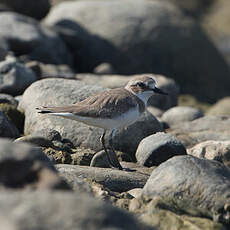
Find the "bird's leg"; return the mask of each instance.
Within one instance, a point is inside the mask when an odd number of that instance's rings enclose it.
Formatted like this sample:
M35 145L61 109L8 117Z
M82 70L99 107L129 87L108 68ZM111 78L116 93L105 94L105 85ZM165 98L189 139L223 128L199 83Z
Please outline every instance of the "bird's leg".
M110 156L105 146L105 142L104 139L106 131L104 129L102 136L101 134L100 140L102 144L104 150L107 156L108 161L110 166L113 168L114 168L113 164L110 158Z
M110 135L109 140L109 145L112 150L113 151L116 158L116 163L119 169L119 170L123 170L122 166L120 164L119 160L117 159L115 150L113 146L113 140L112 142L113 134L115 130L113 129Z

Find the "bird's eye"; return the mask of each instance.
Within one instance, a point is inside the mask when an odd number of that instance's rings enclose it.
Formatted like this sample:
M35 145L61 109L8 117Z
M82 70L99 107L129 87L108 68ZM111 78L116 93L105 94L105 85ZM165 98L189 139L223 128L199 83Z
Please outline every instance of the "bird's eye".
M142 88L146 86L145 85L143 82L138 82L137 85L138 86Z

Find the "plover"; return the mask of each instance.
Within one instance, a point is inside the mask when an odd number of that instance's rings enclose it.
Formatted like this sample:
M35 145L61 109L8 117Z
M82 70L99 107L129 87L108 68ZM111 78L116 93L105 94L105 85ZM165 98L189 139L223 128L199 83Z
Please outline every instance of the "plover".
M114 131L118 129L129 125L137 120L141 114L145 111L147 104L148 99L155 94L159 94L168 95L160 89L156 87L156 82L152 77L148 76L139 76L129 81L124 88L117 88L102 92L84 99L84 100L70 106L56 107L46 107L36 108L40 111L38 112L44 114L49 114L66 118L82 122L86 124L91 126L95 126L103 129L103 133L100 139L104 150L107 156L110 166L114 167L114 166L106 148L104 138L107 130L111 131L109 142L110 148L114 151L112 140L113 135ZM122 169L122 167L117 159L117 164L116 168Z

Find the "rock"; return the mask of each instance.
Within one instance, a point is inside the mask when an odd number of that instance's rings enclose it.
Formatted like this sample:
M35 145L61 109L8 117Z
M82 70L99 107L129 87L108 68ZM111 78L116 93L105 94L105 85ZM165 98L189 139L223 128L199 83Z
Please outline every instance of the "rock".
M11 95L5 94L0 94L0 104L7 104L17 106L18 105L18 101L13 97Z
M30 70L26 68L23 64L21 64L14 60L7 60L0 63L0 80L1 78L0 91L2 93L6 93L16 96L14 95L19 95L23 93L26 88L35 81L36 81L36 77L34 73Z
M23 113L22 112L18 110L16 105L13 105L5 103L0 103L0 111L4 113L6 115L10 122L11 122L16 126L20 133L23 133L24 131L24 118L25 118Z
M17 13L26 15L37 19L41 19L46 16L47 13L49 12L50 6L49 0L38 0L34 2L32 2L29 0L1 0L0 3L0 4L4 4L7 9L10 10L17 12Z
M186 150L183 144L176 138L170 134L162 133L158 133L149 136L143 139L140 143L138 147L136 152L136 156L137 162L141 165L149 167L160 164L172 157L176 155L184 155L186 154Z
M118 230L146 230L151 229L143 224L139 223L135 218L128 213L103 202L95 199L86 194L80 193L75 194L68 192L59 192L39 191L26 191L20 192L10 191L10 192L1 192L0 203L1 207L0 215L4 220L4 224L6 223L11 226L15 226L17 227L12 229L23 230L27 229L34 230L39 229L60 230L84 229L103 230L107 230L111 229Z
M156 107L152 106L148 106L147 108L148 112L149 112L154 116L158 118L162 116L163 114L163 110L160 109Z
M53 141L62 141L62 140L61 136L59 132L53 129L45 128L46 129L42 129L38 131L35 131L34 134L35 136L39 136L43 137L48 140L52 142Z
M38 79L51 78L62 78L71 79L75 79L75 75L72 69L67 65L60 65L46 64L36 61L31 61L27 63L26 62L26 67L31 69L36 75Z
M206 217L225 224L229 224L229 211L226 206L230 204L229 194L230 182L230 169L218 162L204 159L200 159L192 156L186 155L188 156L176 156L163 163L154 170L143 189L142 195L151 199L158 196L162 198L165 204L177 213L186 213L195 216L199 216Z
M130 190L134 188L142 188L145 184L149 176L146 174L141 173L137 172L130 172L118 170L102 168L73 165L61 164L56 165L56 167L59 172L60 175L68 181L69 179L74 180L74 178L87 178L92 180L98 183L103 185L107 188L113 191L120 192L124 192Z
M0 137L16 138L20 135L18 130L13 123L9 121L9 120L4 113L0 111Z
M201 158L212 160L216 160L223 163L227 166L230 166L230 141L204 141L206 142L202 142L187 150L188 154L196 157Z
M192 121L196 119L204 116L202 112L198 109L190 107L184 106L176 106L178 107L174 107L168 110L162 115L161 119L169 125L170 127L173 126L181 125L181 123L188 121Z
M103 63L101 64L96 67L95 68L93 71L93 73L98 74L104 74L102 75L109 74L107 75L111 74L115 74L116 72L113 67L110 63Z
M207 218L201 217L197 217L190 215L172 212L175 211L168 207L166 202L158 197L151 200L140 197L137 199L133 199L130 201L129 210L135 214L138 215L140 220L150 226L156 227L157 229L161 229L166 230L171 229L172 225L175 229L186 230L190 229L205 230L226 230L223 224L218 223Z
M184 15L177 7L166 1L146 1L120 0L108 2L107 0L102 0L98 1L68 1L54 6L43 22L49 26L58 26L59 32L65 41L73 51L79 72L92 72L99 64L107 62L120 74L147 73L157 73L165 75L174 79L181 87L182 93L189 93L194 95L202 100L212 103L218 99L223 97L229 95L230 76L230 70L227 64L216 48L196 21L191 18ZM138 32L141 28L141 34Z
M73 104L84 99L90 95L106 90L106 89L96 85L87 85L81 81L60 79L46 79L35 82L25 92L19 106L20 109L25 111L25 135L31 134L45 128L54 129L60 132L61 136L68 139L73 143L75 147L80 147L89 148L99 152L102 148L99 138L102 133L101 129L94 127L88 126L83 123L49 115L39 114L35 108L40 106L49 105L68 105ZM150 114L146 112L138 121L131 125L126 129L122 129L115 134L113 141L115 149L131 154L135 153L137 147L140 141L145 137L155 132L162 131L163 129L160 123ZM106 135L106 143L107 141L109 135Z
M145 75L151 76L156 80L157 84L157 87L160 88L166 92L170 94L170 96L155 95L150 98L148 102L148 105L154 106L161 109L165 110L177 105L177 99L179 91L179 87L178 86L173 79L165 77L165 76L154 74L142 74ZM101 85L102 87L109 88L115 88L124 87L130 79L139 76L137 75L126 76L120 75L100 75L100 76L93 74L77 74L77 79L81 80L88 84L97 85Z
M95 154L91 161L90 166L93 167L109 168L111 167L109 163L108 158L104 150L101 151ZM117 165L119 164L113 162L117 162L117 158L116 153L115 153L112 151L108 150L109 156L110 154L110 158L112 161L113 165Z
M190 122L186 122L181 125L171 129L170 133L177 137L186 147L186 148L190 148L197 144L208 140L221 141L229 140L230 138L230 132L228 126L229 128L230 122L230 117L228 116L205 116L203 117Z
M207 112L206 114L209 115L230 115L230 97L226 97L222 99L218 101L218 102L211 106L211 107Z
M9 49L19 56L22 55L28 55L30 59L40 61L45 63L54 64L63 64L72 65L72 57L65 44L54 31L44 26L39 24L36 20L16 13L10 12L2 12L0 15L0 37L6 40L9 46Z
M43 154L40 148L36 148L28 144L22 143L12 143L11 141L4 139L0 139L0 188L20 188L43 189L69 189L69 187L57 174L57 172L50 162L48 158Z
M137 197L141 196L142 192L142 189L140 188L135 188L133 189L128 191L129 194L135 198L139 198Z

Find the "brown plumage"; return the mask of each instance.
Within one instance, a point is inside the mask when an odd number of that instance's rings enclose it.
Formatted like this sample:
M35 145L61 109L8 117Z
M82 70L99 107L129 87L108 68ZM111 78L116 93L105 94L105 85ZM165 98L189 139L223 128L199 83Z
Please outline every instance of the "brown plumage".
M70 106L51 107L47 107L37 108L41 110L40 113L57 113L68 112L80 116L84 117L103 118L113 118L115 115L118 116L123 114L129 110L136 107L138 104L139 112L141 113L145 111L145 106L143 102L136 96L127 90L123 88L115 88L117 89L112 89L89 97L84 100Z

